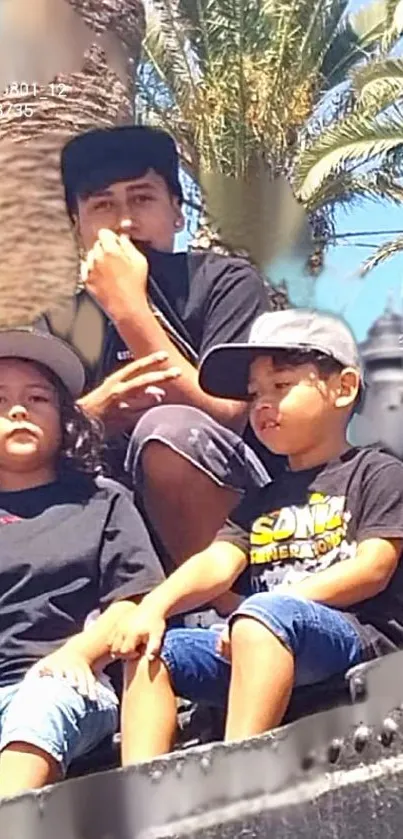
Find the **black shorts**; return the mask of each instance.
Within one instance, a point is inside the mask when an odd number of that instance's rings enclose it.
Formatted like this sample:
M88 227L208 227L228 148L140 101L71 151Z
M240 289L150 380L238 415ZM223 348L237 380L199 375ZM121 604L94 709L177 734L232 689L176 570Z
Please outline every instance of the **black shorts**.
M151 409L141 418L132 434L126 457L125 467L132 479L132 485L136 494L141 492L143 482L142 453L145 446L152 441L157 441L167 446L209 477L217 485L235 490L242 494L265 485L270 481L270 476L258 457L237 433L223 426L202 411L193 407L178 405L163 405Z

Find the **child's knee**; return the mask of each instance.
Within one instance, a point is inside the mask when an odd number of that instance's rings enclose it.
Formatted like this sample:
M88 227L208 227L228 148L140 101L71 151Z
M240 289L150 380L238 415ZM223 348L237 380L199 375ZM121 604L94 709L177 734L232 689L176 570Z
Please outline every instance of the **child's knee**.
M35 676L22 681L4 716L0 745L1 750L14 741L24 742L44 751L56 761L64 772L72 758L89 751L105 738L114 734L118 725L118 701L112 690L100 685L97 694L97 700L90 700L83 696L63 679L50 676Z
M304 636L307 624L312 618L310 605L309 601L283 593L267 592L262 592L253 595L245 600L234 614L232 618L233 625L232 637L237 627L237 636L258 640L258 634L262 637L267 630L277 637L293 654L297 653L301 640ZM243 618L252 618L255 620L240 620Z
M232 623L231 634L231 645L232 655L235 651L240 654L245 654L245 661L247 661L247 656L250 649L256 649L256 646L262 643L267 639L268 629L262 622L251 615L244 615L240 614L235 617Z

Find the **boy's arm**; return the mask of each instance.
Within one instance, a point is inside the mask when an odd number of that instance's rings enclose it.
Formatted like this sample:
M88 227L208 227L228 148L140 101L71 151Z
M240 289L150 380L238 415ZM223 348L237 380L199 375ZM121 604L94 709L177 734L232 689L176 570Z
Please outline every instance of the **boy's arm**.
M294 592L308 599L319 602L333 607L344 608L371 598L382 592L388 585L396 569L403 546L403 539L369 538L358 545L356 555L352 558L346 559L323 571L311 575L302 581L287 587L287 592Z
M219 595L229 590L247 564L247 554L240 548L232 543L221 541L215 541L211 546L188 560L180 567L164 582L145 597L142 603L142 607L159 615L164 619L179 613L199 607L214 599Z
M94 700L96 699L96 677L93 671L102 669L112 660L108 652L108 641L110 633L115 627L118 621L127 616L129 610L133 610L137 607L134 602L125 601L113 604L88 628L67 640L63 645L53 652L41 659L31 668L31 672L40 676L49 675L64 679L82 695Z
M211 396L201 389L198 380L198 372L179 350L158 321L150 307L147 296L148 265L145 256L136 249L134 245L126 241L122 248L122 237L117 237L109 231L100 231L98 242L94 249L96 256L86 284L87 289L104 311L108 313L122 339L136 358L146 357L157 351L166 351L167 359L162 369L177 368L182 373L164 384L167 403L190 405L205 411L218 421L241 433L247 423L247 407L245 403ZM219 263L223 268L218 272L212 299L207 301L205 306L201 355L213 344L239 340L247 335L254 320L268 308L267 292L264 283L254 268L245 261L222 259ZM98 388L85 397L82 404L88 412L92 411L102 418L107 409L107 397L104 389ZM104 393L105 401L100 398Z
M134 655L141 649L146 648L146 655L152 659L158 654L165 629L165 620L172 615L203 605L229 589L245 568L248 560L247 552L234 544L217 540L209 548L189 559L166 580L146 596L136 611L127 613L111 635L110 652L113 657Z
M229 543L217 542L204 551L188 560L167 579L143 597L113 603L85 630L69 639L63 647L65 651L84 658L89 666L102 668L112 659L109 649L111 637L127 637L130 631L138 627L142 634L143 644L148 624L152 627L156 619L163 623L170 616L202 605L228 589L246 566L247 556L237 547ZM140 613L137 604L142 603Z
M87 628L78 634L72 637L60 648L59 652L65 652L66 654L83 658L90 668L103 669L111 660L108 645L111 633L115 631L118 624L130 614L134 613L141 598L136 598L136 602L127 600L113 603Z

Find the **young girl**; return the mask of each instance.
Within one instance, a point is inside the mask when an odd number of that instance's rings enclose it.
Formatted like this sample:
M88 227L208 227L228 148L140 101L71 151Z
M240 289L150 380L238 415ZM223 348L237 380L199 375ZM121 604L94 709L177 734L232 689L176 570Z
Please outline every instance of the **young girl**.
M111 687L86 672L76 640L84 626L86 617L95 609L108 610L99 620L120 614L164 578L142 519L121 487L98 483L101 437L99 426L75 404L84 386L84 370L76 354L61 341L37 329L0 330L0 517L1 537L0 586L0 798L61 779L69 763L116 730L118 718L118 700ZM107 652L101 640L98 646L99 658Z

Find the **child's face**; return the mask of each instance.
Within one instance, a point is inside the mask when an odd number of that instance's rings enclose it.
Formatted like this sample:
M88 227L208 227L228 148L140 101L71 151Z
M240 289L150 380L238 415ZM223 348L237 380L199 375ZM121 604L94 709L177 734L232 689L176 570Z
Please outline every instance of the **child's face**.
M0 360L0 470L26 472L48 466L56 461L57 454L60 448L62 435L60 423L59 400L57 391L35 364L22 360L9 358Z
M251 364L248 389L251 398L250 409L250 421L258 439L272 451L279 454L294 455L315 448L319 439L323 440L326 434L332 435L334 429L335 401L340 383L340 374L336 373L324 380L320 378L315 364L307 363L298 366L278 368L274 366L271 358L267 356L260 356Z

